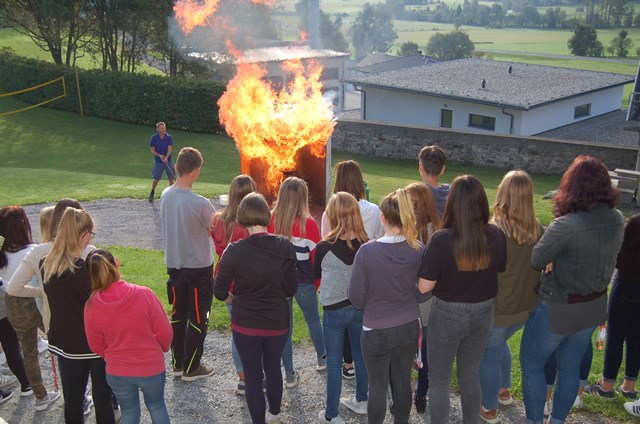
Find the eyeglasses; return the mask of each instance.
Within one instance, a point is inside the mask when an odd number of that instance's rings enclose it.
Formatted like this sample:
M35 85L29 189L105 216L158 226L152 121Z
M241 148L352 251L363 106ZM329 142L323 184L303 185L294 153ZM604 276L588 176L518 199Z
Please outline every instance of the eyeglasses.
M89 238L93 239L95 237L96 233L92 231L93 232L89 232L86 234L90 234L91 237Z

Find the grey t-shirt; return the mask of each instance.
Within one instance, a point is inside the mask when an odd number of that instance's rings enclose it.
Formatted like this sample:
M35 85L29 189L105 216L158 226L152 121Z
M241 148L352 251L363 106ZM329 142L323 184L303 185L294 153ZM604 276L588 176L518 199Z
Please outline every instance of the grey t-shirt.
M167 268L204 268L213 265L213 256L209 230L215 210L211 203L204 197L196 194L188 189L182 189L171 186L163 191L160 201L163 237L164 255Z

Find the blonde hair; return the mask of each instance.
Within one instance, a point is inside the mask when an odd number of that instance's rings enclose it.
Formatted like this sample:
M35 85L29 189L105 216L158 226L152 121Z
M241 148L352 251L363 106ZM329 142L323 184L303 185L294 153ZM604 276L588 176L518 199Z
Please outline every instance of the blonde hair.
M42 268L44 272L44 282L48 283L53 276L60 275L66 271L75 272L75 267L74 262L76 258L81 256L83 249L80 244L81 237L87 233L92 231L94 227L94 223L91 217L86 211L73 208L67 208L63 214L59 224L57 233L50 250L43 262Z
M291 239L293 228L296 218L300 217L300 234L303 238L306 234L306 220L310 218L308 199L308 188L305 181L296 177L289 177L285 179L280 187L277 199L272 214L274 221L274 233L283 235Z
M498 188L496 199L493 208L493 216L490 222L497 226L504 232L506 236L514 240L518 245L529 244L535 244L541 236L541 230L540 225L535 216L533 205L533 194L532 181L530 177L525 171L519 170L515 170L507 173L503 178Z
M235 177L230 185L229 194L229 200L227 205L222 212L218 212L214 215L212 227L215 228L220 225L224 225L225 239L227 243L232 239L235 225L238 206L243 198L249 193L257 191L257 187L255 182L251 176L242 174Z
M389 226L400 228L400 233L405 237L409 246L416 250L420 250L421 244L418 240L418 234L416 226L416 219L410 197L408 193L405 189L397 189L396 191L389 194L382 201L380 207L381 212Z
M416 228L421 241L426 244L429 239L429 224L431 224L431 231L432 233L439 229L440 225L440 220L433 195L430 189L423 183L410 183L405 188L411 198L416 218Z
M88 254L86 261L92 287L92 292L87 302L89 306L94 296L98 291L107 290L111 285L113 283L120 280L120 274L114 256L108 251L104 249L97 249Z
M53 206L47 206L42 209L39 216L40 234L40 243L45 243L51 241L53 238L52 230L54 210L56 208Z
M340 237L344 237L348 246L351 250L355 250L351 242L352 234L361 243L367 242L368 238L364 225L357 200L352 194L341 191L332 195L327 206L327 216L329 225L332 229L325 237L324 239L334 244Z

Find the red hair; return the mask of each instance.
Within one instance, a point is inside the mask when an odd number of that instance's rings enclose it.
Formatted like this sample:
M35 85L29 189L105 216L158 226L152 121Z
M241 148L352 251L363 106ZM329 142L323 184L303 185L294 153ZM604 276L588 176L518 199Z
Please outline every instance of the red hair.
M609 208L613 208L618 200L619 194L618 190L612 187L607 168L599 159L585 155L580 155L573 162L562 177L559 189L554 199L553 213L556 218L577 211L587 211L591 210L600 204L606 204Z

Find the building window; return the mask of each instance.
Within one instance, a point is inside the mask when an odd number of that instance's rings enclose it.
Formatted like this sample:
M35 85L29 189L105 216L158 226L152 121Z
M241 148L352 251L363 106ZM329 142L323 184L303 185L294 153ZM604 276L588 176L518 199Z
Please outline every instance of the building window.
M441 109L441 121L440 126L444 128L452 128L452 110L445 109Z
M576 106L574 112L574 119L590 115L590 112L591 104L584 104L582 105Z
M495 122L496 118L482 115L470 114L469 117L469 127L472 127L495 131Z

